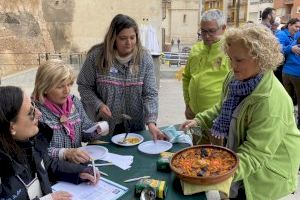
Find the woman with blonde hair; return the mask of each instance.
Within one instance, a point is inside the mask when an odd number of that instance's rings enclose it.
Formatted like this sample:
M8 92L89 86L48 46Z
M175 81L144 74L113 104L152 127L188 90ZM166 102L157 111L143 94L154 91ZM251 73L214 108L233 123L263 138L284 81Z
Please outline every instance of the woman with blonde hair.
M295 191L297 187L297 174L300 162L300 153L299 149L300 141L300 134L297 128L294 116L294 109L292 101L282 85L274 75L273 71L283 60L279 44L270 30L261 25L250 24L242 27L230 29L225 33L225 50L231 61L232 70L224 81L221 101L213 107L203 112L197 114L194 120L188 120L181 125L181 128L186 129L192 127L199 126L204 130L209 130L211 139L224 139L224 145L236 152L239 159L239 165L232 182L230 193L230 198L255 200L264 199L278 199L287 195Z
M71 88L74 82L75 77L71 66L60 60L55 60L53 59L46 62L39 67L36 76L34 89L32 95L33 100L35 100L37 106L42 113L40 121L45 123L52 128L54 133L50 145L49 152L50 156L70 161L76 163L84 163L89 162L90 158L87 152L80 149L81 145L81 142L87 142L98 138L107 133L99 129L91 133L85 133L84 131L96 125L96 123L92 122L87 116L79 99L75 96L70 94Z
M156 126L156 122L158 114L158 92L155 79L153 61L151 56L141 45L138 26L136 22L130 17L122 14L118 14L113 19L102 43L91 48L89 52L77 79L78 89L85 109L89 117L95 121L102 119L109 121L110 132L115 134L127 131L134 132L145 130L145 123L148 127L153 139L163 139L166 137ZM122 117L124 114L128 115L132 118L126 123ZM128 130L126 128L128 123Z

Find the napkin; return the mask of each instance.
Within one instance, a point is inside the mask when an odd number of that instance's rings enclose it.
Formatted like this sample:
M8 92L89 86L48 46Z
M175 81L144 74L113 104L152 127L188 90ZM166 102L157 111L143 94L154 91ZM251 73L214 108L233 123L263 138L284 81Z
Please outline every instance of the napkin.
M174 143L186 143L190 145L191 146L193 145L192 140L192 136L189 134L185 134L184 131L177 131L175 127L172 125L162 130L163 133L168 136L169 140L169 142Z
M101 132L99 134L103 136L107 135L109 132L109 126L107 121L101 121L99 122L95 125L86 130L83 131L87 133L92 133L96 131L99 126L101 130Z
M184 195L191 195L197 193L203 192L204 191L217 190L222 192L229 197L229 195L231 184L233 177L232 175L231 177L222 182L216 184L210 185L198 185L186 182L181 180L181 185Z
M124 170L131 168L131 163L132 165L133 159L135 157L128 155L120 155L112 153L108 153L105 155L106 156L100 159L106 161L110 162L116 166Z

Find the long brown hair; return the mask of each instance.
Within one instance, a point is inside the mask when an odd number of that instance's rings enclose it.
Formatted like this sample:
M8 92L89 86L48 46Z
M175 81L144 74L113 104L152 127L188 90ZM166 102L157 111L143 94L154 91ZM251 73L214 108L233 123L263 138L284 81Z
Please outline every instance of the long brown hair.
M88 52L88 54L96 48L102 47L100 48L104 50L100 52L100 53L96 58L96 66L103 72L108 72L113 63L114 58L115 60L116 40L117 36L123 29L132 28L133 28L136 34L136 46L133 52L133 72L137 72L138 70L143 51L143 48L141 44L139 33L139 29L137 24L134 19L126 15L121 14L117 14L113 19L105 36L103 43L93 46Z

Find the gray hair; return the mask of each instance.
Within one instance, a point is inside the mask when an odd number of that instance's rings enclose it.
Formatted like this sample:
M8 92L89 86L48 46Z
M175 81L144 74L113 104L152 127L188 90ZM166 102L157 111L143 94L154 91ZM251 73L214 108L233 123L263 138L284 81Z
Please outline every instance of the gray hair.
M202 14L202 18L201 21L211 21L215 20L217 23L219 27L223 25L226 25L226 20L224 15L222 11L217 9L212 9L207 11L206 11Z

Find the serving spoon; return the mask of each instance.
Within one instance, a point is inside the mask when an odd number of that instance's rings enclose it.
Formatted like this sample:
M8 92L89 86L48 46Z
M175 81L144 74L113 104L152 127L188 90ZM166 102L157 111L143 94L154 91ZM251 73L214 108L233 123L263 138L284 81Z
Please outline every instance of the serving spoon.
M123 122L125 130L125 135L123 139L124 140L117 142L120 144L124 144L126 143L126 139L128 135L128 121L132 119L132 117L126 114L121 114L121 118L123 119Z

